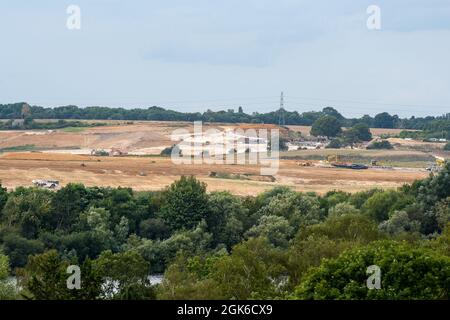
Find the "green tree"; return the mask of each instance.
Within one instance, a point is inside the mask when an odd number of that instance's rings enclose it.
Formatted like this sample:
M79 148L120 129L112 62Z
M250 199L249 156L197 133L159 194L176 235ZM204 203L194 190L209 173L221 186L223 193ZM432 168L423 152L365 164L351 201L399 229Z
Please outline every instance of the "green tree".
M359 214L349 214L351 213L339 216L330 216L322 223L309 226L306 228L300 229L296 237L298 239L305 239L311 235L318 236L324 236L334 240L349 241L355 243L367 244L380 238L380 234L377 226L369 217Z
M444 147L443 149L446 151L450 151L450 142L447 142Z
M310 234L306 237L300 236L296 237L291 244L287 252L287 270L289 274L288 282L289 284L289 291L292 291L298 285L305 274L310 268L319 266L323 259L336 257L346 249L356 246L353 242L333 239L325 235L315 234Z
M149 280L150 266L148 262L136 251L127 251L115 254L110 251L105 251L100 255L98 259L94 261L94 269L103 276L104 283L103 288L102 297L108 299L133 300L146 300L155 298L155 294Z
M261 208L258 212L259 216L275 215L284 217L294 229L295 232L301 226L315 224L323 220L324 216L320 208L318 197L291 191L278 194L277 196L271 197L269 203Z
M198 254L205 254L211 247L212 239L212 235L207 232L207 224L202 220L195 229L179 231L174 234L169 238L163 241L159 245L160 257L163 261L164 264L168 264L173 261L178 253L183 253L189 256L192 256Z
M356 136L359 141L369 141L372 139L372 135L370 129L368 125L363 123L357 123L350 129L355 132Z
M140 228L139 226L140 231L139 235L145 238L156 240L160 239L162 240L168 238L170 235L170 230L169 226L165 223L163 219L159 218L150 218L140 222Z
M81 184L77 184L69 183L69 184L57 191L52 201L53 211L53 224L56 229L68 231L73 227L75 222L78 220L80 213L87 209L88 203L88 190Z
M311 134L315 136L319 136L334 137L338 136L342 131L341 124L338 119L332 116L323 116L314 122L311 129Z
M283 285L285 281L286 271L284 265L284 257L281 251L272 247L264 238L253 238L234 247L231 255L220 258L214 266L214 270L211 276L216 282L225 299L234 299L243 300L252 298L259 299L270 299L284 294Z
M178 255L176 261L167 268L162 282L158 287L158 299L167 300L206 300L225 299L218 284L211 276L214 270L216 262L223 257L223 252L216 255L209 255L205 257L196 256L187 258L183 255Z
M17 291L13 283L8 279L10 271L9 262L9 261L8 257L2 254L0 254L0 301L3 300L13 300L17 299Z
M350 195L348 199L349 203L356 207L358 209L360 209L369 198L376 193L382 191L378 189L371 189L369 190L361 191Z
M372 135L369 128L366 124L361 123L357 123L359 124L356 124L351 128L344 131L342 135L345 143L353 147L354 144L357 143L364 141L369 141L372 139Z
M321 204L321 207L325 209L326 211L340 203L346 202L352 194L346 192L333 190L328 192L322 197L319 200Z
M373 123L375 128L394 128L394 117L392 117L389 113L385 112L378 114L374 117L374 119Z
M122 217L120 221L116 224L111 221L111 216L109 211L102 208L90 207L88 211L80 215L80 220L86 223L87 228L97 239L101 239L102 247L118 249L120 245L125 241L128 235L129 227L128 221L126 217Z
M344 202L343 203L339 203L334 206L331 208L329 210L328 216L331 217L335 217L342 216L348 214L352 215L356 215L360 213L360 210L357 209L352 205L348 203Z
M337 110L331 107L326 107L322 109L322 113L325 115L332 116L341 121L345 119Z
M248 210L244 207L240 198L233 195L228 192L212 192L208 199L208 211L206 221L208 228L207 230L213 235L213 241L214 245L224 244L229 249L242 240L245 226L249 223Z
M165 198L165 203L161 209L161 215L168 225L172 227L173 230L185 229L189 229L197 225L200 221L206 217L207 211L207 203L206 184L199 181L192 176L189 177L183 176L179 180L173 183L168 189Z
M412 189L411 191L414 196L416 196L418 201L422 202L425 206L430 207L434 206L438 202L443 199L450 197L450 162L447 162L443 169L436 175L434 175L426 179L417 181L412 185Z
M51 213L51 203L53 195L50 191L31 188L19 188L9 196L3 210L3 220L8 227L14 227L20 230L22 235L28 238L36 238L39 230L48 228L50 225Z
M10 230L5 230L2 239L2 244L3 252L9 257L12 268L23 267L27 262L28 256L31 255L43 252L44 250L44 244L39 240L30 240L25 238Z
M269 242L275 246L283 247L286 248L291 237L293 232L293 228L289 224L289 223L284 217L271 215L261 217L257 225L256 225L246 232L246 237L263 237L267 238Z
M1 213L5 204L6 204L8 197L8 195L7 188L4 188L1 183L1 180L0 182L0 222L1 220Z
M387 140L383 140L379 141L375 141L368 145L366 148L370 150L373 149L393 149L393 147L391 143Z
M376 221L381 222L388 219L391 213L392 213L396 210L400 210L405 208L408 205L414 202L413 198L399 191L388 190L386 191L378 192L371 196L365 203L362 208L363 212Z
M26 266L18 271L18 279L19 283L24 289L22 293L27 299L46 300L94 300L99 298L101 292L102 282L102 277L92 267L91 261L88 259L81 265L80 269L81 289L69 289L67 286L67 280L71 274L67 272L67 268L70 264L68 260L63 260L56 250L51 250L39 255L31 256L30 257Z
M416 231L416 232L420 231L420 222L411 220L407 212L403 211L394 211L390 216L388 220L384 221L379 225L379 229L382 231L392 235L400 234L406 232L412 232Z
M428 243L428 247L435 251L439 253L447 256L450 257L450 221L443 230L439 237L438 237L434 239Z
M340 139L334 139L330 141L325 147L325 148L334 149L340 149L342 147L342 143L341 143Z
M450 258L436 253L430 250L421 248L412 248L408 245L389 241L373 242L367 246L347 251L336 258L324 261L319 267L311 269L295 291L294 298L301 299L397 299L450 299ZM381 288L370 290L366 284L368 279L367 268L372 265L377 265L381 271Z

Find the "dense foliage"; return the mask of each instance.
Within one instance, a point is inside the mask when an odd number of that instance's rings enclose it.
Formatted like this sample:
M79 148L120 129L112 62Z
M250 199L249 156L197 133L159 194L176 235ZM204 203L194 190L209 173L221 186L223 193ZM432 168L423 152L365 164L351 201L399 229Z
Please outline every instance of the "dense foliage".
M382 140L380 141L375 141L368 145L367 148L368 149L393 149L393 147L391 143L387 140Z
M136 192L128 188L110 188L86 187L80 184L70 184L56 191L22 187L10 192L0 187L0 299L57 299L320 299L449 299L450 282L450 163L440 173L395 190L369 190L352 194L336 191L320 196L313 193L299 193L284 187L278 187L254 197L239 197L227 192L206 193L206 185L191 177L183 177L161 192ZM381 290L370 290L365 286L366 270L371 264L381 267ZM69 290L66 286L68 265L79 265L82 277L81 290ZM165 273L161 284L153 285L147 275ZM7 278L14 275L20 283L20 294Z
M315 136L335 137L341 133L342 131L341 126L342 128L342 123L335 117L327 115L322 117L321 117L312 124L311 130L311 134Z
M448 142L448 144L447 142L445 146L444 147L445 152L446 151L450 151L450 142Z

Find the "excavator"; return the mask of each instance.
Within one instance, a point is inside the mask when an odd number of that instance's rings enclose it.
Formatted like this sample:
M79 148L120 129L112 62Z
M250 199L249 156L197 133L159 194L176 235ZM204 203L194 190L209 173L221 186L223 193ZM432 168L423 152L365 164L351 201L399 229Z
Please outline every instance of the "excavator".
M431 164L430 166L426 168L427 171L434 172L438 172L443 168L446 163L446 162L445 158L439 156L433 155L433 156L435 159L435 163Z

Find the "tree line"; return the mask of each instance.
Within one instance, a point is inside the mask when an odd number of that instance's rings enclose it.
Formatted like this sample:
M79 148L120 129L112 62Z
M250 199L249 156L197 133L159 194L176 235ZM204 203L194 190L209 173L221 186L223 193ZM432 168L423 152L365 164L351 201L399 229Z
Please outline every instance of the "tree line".
M239 123L255 123L278 124L280 117L279 111L264 113L254 112L250 114L245 113L241 106L237 111L232 109L217 111L207 110L206 112L186 113L170 110L155 106L144 108L137 108L131 109L103 107L96 106L81 108L73 105L51 108L39 106L30 106L26 103L0 104L0 119L20 119L28 116L34 119L64 119L107 120L144 120L167 121L193 121ZM404 118L384 112L378 114L373 117L365 115L360 118L346 118L335 109L331 107L326 107L321 111L307 111L300 113L296 111L284 111L285 125L312 125L315 121L324 116L331 116L336 118L343 127L350 127L358 123L363 123L370 127L383 128L398 128L437 131L442 131L443 127L449 133L450 121L450 114L437 117L416 117Z
M312 193L297 192L285 187L277 187L256 196L239 197L228 192L207 192L205 184L192 177L182 177L164 190L156 192L136 192L129 188L86 187L81 184L70 184L56 191L21 186L10 192L0 187L0 299L419 299L449 299L450 292L450 163L440 173L394 190L373 189L352 194L335 190L322 196ZM382 286L380 290L369 290L366 286L366 268L375 264L382 269ZM68 265L77 265L81 268L82 281L81 290L71 290L66 287ZM151 285L147 275L164 272L164 281L158 285ZM18 279L20 291L6 279L12 274Z

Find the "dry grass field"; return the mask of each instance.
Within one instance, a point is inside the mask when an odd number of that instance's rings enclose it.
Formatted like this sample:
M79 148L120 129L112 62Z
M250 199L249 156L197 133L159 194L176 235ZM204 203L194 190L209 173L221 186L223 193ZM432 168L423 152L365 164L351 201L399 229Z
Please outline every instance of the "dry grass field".
M79 155L26 152L27 153L7 153L0 156L0 179L3 185L9 188L20 186L30 186L33 179L50 179L59 180L63 186L70 182L80 182L90 186L116 186L131 187L137 190L158 190L167 186L182 175L194 175L208 184L209 191L222 190L227 190L239 195L253 195L279 185L286 185L300 191L313 191L321 193L337 189L352 192L375 187L384 188L393 188L427 176L427 171L416 169L371 169L362 171L320 167L299 167L296 160L282 160L275 182L270 182L213 178L209 176L211 172L250 174L260 175L260 167L255 165L174 165L170 158L158 157L94 157Z
M428 176L422 165L433 158L429 155L420 151L402 150L384 151L362 150L309 150L295 151L281 154L280 168L273 182L254 179L241 179L219 178L228 175L259 175L261 167L254 165L176 165L168 158L158 156L162 149L175 143L169 137L175 129L183 128L193 132L193 123L180 122L140 121L129 123L122 121L109 121L107 126L84 128L72 131L68 130L0 131L0 148L8 151L0 154L0 179L3 185L9 188L20 186L30 186L33 179L44 179L59 180L62 185L72 182L79 182L91 186L131 187L137 190L158 190L167 186L182 175L193 175L207 183L209 191L226 190L242 195L253 195L282 184L300 191L312 191L320 193L338 189L353 192L371 188L394 188ZM345 159L367 163L372 159L385 160L385 165L392 165L399 168L377 168L361 171L326 167L320 163L327 155L340 152ZM232 124L204 124L203 129L271 129L279 127L272 125ZM142 154L147 156L103 157L90 156L91 149L119 148L131 154ZM309 167L300 167L297 162L302 159L307 159L315 165ZM211 177L210 172L220 172L219 177ZM297 127L296 130L309 131L309 127Z

